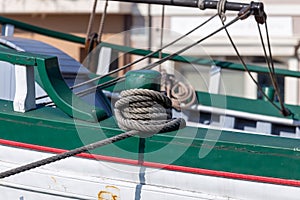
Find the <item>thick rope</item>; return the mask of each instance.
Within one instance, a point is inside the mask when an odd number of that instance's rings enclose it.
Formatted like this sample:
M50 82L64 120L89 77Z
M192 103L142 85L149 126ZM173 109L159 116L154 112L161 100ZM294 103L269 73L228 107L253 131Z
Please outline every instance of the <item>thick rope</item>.
M196 93L194 89L190 84L179 81L173 76L175 75L170 75L166 73L166 70L162 70L162 85L163 91L165 91L167 96L171 99L172 102L172 106L177 110L188 108L195 103L196 99Z
M118 122L119 127L125 130L135 130L139 132L141 137L147 137L151 136L156 133L167 132L177 130L185 126L185 120L180 118L176 119L172 119L172 101L166 96L156 91L145 89L132 89L121 92L122 98L116 102L115 107L115 115Z
M138 134L138 132L136 131L129 131L124 133L123 133L94 143L63 153L47 158L34 162L3 172L0 173L0 179L1 179L26 171L39 167L58 161L66 158L71 157L84 152L103 146L131 137Z
M185 123L184 119L172 119L172 103L169 98L155 91L143 89L134 89L132 90L123 91L121 94L123 98L117 101L115 107L116 107L115 112L118 124L121 128L129 131L124 133L78 148L34 162L0 173L0 179L1 179L26 171L52 163L91 150L137 135L144 137L149 137L156 133L172 131L185 127Z

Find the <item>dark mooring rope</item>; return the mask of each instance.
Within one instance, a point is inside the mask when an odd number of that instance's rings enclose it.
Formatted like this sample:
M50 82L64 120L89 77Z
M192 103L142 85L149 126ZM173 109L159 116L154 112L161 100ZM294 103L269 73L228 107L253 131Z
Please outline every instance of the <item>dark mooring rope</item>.
M30 170L39 167L58 161L66 158L71 157L84 152L103 146L128 138L138 134L138 132L136 131L129 131L124 133L93 143L88 145L87 145L56 155L37 161L28 164L0 173L0 179L1 179Z
M164 132L176 130L185 126L185 122L184 119L171 119L172 116L171 111L171 102L169 98L155 91L140 89L135 89L133 90L123 91L122 94L123 98L116 102L116 116L119 126L124 129L129 131L112 137L90 144L56 155L37 161L0 173L0 179L2 179L14 175L39 167L85 152L110 144L114 143L139 134L140 136L147 137L159 132Z

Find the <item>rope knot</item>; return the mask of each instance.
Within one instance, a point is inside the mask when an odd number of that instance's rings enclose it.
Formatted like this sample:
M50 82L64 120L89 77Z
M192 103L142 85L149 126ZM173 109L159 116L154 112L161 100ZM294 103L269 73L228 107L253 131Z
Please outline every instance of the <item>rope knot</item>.
M115 114L118 124L121 129L128 130L135 130L139 132L139 136L144 137L149 137L156 133L167 132L177 130L181 128L185 127L185 123L184 119L172 119L172 103L170 99L166 96L156 91L145 89L132 89L130 90L126 90L121 92L121 99L116 102L115 107Z

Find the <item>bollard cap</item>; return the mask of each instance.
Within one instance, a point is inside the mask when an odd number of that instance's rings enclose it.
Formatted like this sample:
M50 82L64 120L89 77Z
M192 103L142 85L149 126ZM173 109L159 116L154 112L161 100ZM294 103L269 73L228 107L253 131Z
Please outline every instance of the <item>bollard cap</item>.
M126 90L139 88L142 89L148 89L158 91L160 91L161 76L160 72L152 70L133 70L128 72L127 72L125 76L126 77L125 82L125 88Z

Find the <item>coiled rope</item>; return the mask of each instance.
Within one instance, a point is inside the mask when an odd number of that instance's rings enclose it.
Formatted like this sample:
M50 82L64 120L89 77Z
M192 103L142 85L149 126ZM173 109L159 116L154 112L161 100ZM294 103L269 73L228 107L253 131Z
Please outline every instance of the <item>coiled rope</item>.
M185 123L184 119L172 119L172 111L171 113L172 105L171 100L166 96L155 91L143 89L134 89L132 90L123 91L121 94L123 98L117 101L115 107L116 117L120 128L128 131L124 133L90 144L56 155L37 161L0 173L0 179L1 179L42 166L85 152L131 137L137 135L144 137L149 137L156 133L172 131L185 127Z
M148 137L156 133L167 132L177 130L181 128L185 127L185 122L183 118L172 119L172 101L166 96L156 91L145 89L132 89L130 90L122 91L121 94L122 98L116 102L115 107L115 115L118 122L119 127L125 130L135 130L139 132L139 136L144 137Z
M162 90L165 91L166 95L171 99L173 107L177 110L185 109L188 108L194 104L196 100L196 93L192 85L177 80L174 75L167 74L166 70L162 70L161 72L162 76Z

